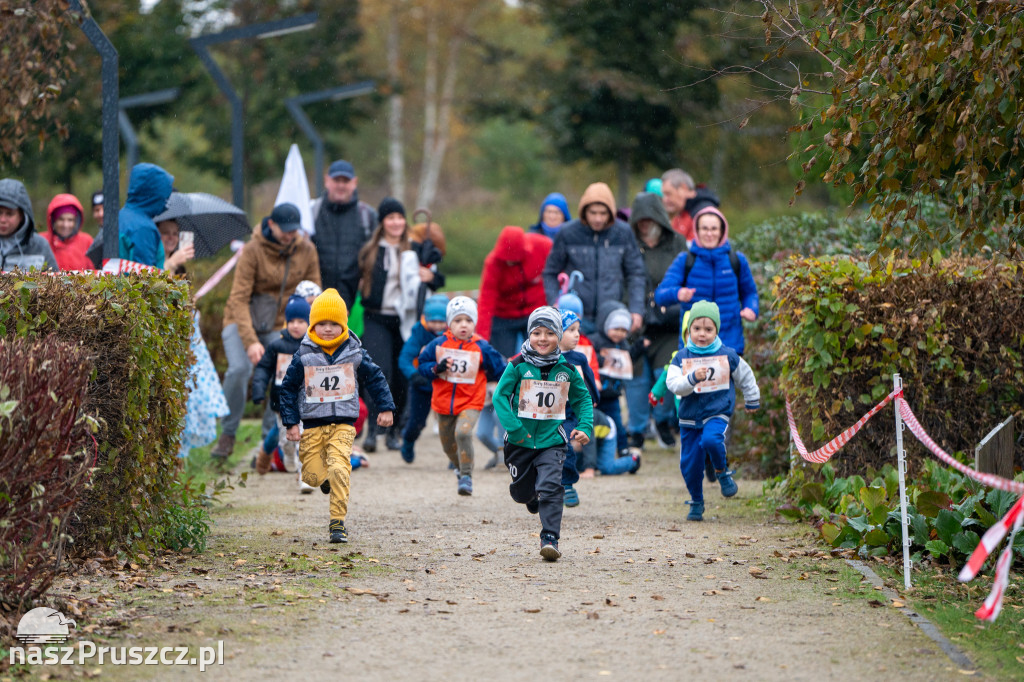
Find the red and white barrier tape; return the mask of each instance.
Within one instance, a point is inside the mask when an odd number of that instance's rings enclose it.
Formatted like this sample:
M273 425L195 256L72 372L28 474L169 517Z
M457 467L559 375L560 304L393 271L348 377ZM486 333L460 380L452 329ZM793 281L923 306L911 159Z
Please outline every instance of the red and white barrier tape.
M1011 564L1015 537L1024 522L1024 496L1015 503L1001 520L987 530L958 577L961 582L968 582L976 576L991 553L1009 532L1010 537L996 564L996 571L992 589L982 606L975 613L976 617L983 620L995 621L1001 609L1003 596L1009 580L1009 569Z
M904 422L918 440L939 459L968 477L978 481L987 486L1021 495L1024 495L1024 483L1014 481L992 474L979 472L959 462L937 445L925 431L919 422L905 399L900 396L897 400L897 407Z
M211 276L200 288L194 295L194 301L198 301L203 296L215 287L236 265L240 257L244 243L237 240L231 241L231 248L235 251L234 255Z
M874 407L852 426L845 430L838 436L820 448L809 454L799 435L792 412L790 402L786 399L786 410L791 436L798 452L803 459L815 463L825 463L837 452L878 412L890 403L900 392L894 391L884 398L879 404Z

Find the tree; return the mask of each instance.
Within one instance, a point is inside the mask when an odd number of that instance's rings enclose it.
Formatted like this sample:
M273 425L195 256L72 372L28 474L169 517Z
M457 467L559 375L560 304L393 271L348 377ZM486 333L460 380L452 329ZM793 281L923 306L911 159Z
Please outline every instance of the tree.
M820 57L821 71L803 74L787 87L793 104L812 104L817 98L826 97L823 105L803 110L803 122L792 131L808 135L819 121L818 134L805 149L814 155L804 165L805 172L818 174L827 183L852 187L855 197L870 202L872 215L885 221L886 231L899 232L901 221L915 225L924 237L946 242L955 238L979 246L986 241L982 231L987 226L1004 226L1005 240L990 246L1015 256L1024 224L1021 204L1024 187L1021 159L1024 104L1020 82L1024 45L1024 18L1015 4L965 0L919 0L910 4L893 0L827 0L815 7L763 0L766 37L778 57L796 45L814 52ZM949 205L952 222L930 224L919 215L922 200L930 194ZM820 161L826 166L824 172L813 170ZM920 242L915 234L911 239L912 249Z
M4 82L0 92L0 168L19 167L27 142L37 142L40 148L53 133L63 138L68 136L67 124L54 104L65 92L68 79L75 69L73 57L74 44L68 42L68 34L79 30L67 17L67 2L59 0L39 0L24 7L14 8L8 3L0 4L0 68Z
M679 164L678 131L689 116L716 104L718 95L715 83L677 59L677 37L681 27L702 4L696 0L665 3L625 3L614 0L548 0L531 2L556 34L568 43L567 61L545 70L545 83L550 94L545 108L544 121L563 160L571 162L582 160L615 164L619 170L619 194L623 201L629 172L642 170L649 164L664 168ZM676 89L689 84L684 93Z

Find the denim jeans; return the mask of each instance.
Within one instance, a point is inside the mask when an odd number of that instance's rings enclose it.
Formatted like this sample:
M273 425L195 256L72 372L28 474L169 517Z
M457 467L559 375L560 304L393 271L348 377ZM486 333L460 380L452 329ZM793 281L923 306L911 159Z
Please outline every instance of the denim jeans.
M649 418L653 415L655 422L674 422L676 418L674 405L670 395L662 404L657 406L652 410L648 401L648 394L664 370L663 366L652 372L650 360L644 358L640 376L624 382L628 414L628 421L626 427L628 434L638 433L646 434Z
M415 442L418 438L425 425L431 410L431 393L410 385L407 397L407 408L408 412L407 420L402 434L404 441Z
M493 405L486 405L480 413L477 424L476 435L477 439L489 450L495 454L502 448L504 444L505 432L497 418L494 410Z

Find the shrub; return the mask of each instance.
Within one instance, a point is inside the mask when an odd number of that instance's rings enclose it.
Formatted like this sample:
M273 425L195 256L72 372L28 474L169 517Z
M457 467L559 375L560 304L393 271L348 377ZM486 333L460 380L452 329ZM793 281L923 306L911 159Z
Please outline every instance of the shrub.
M0 573L5 577L0 586L0 602L17 611L45 592L51 581L56 565L54 550L64 542L68 519L78 502L96 454L89 428L90 421L81 414L92 368L81 346L54 340L0 339Z
M782 365L779 385L791 400L799 429L817 442L837 434L892 390L891 374L901 373L907 398L926 431L949 451L970 449L1008 413L1023 414L1024 397L1024 267L973 258L891 261L885 271L871 271L865 261L849 258L793 259L774 281L778 360ZM891 461L894 444L892 420L878 418L869 423L833 461L840 475L859 473ZM907 438L910 467L920 460L922 449Z
M133 548L152 539L150 531L164 522L166 508L181 503L172 486L178 466L176 454L188 395L187 378L193 359L190 349L192 307L188 298L187 285L160 274L102 277L61 273L57 276L42 274L0 277L0 337L52 337L79 343L94 365L82 411L100 420L98 469L69 531L80 549Z

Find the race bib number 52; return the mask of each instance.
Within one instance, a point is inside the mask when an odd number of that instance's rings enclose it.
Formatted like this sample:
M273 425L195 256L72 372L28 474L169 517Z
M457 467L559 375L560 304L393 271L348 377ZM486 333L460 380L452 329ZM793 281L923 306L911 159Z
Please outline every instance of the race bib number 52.
M304 367L305 379L305 394L307 403L325 403L351 400L356 394L354 370L352 363L343 363L338 365L324 366L310 366Z
M569 388L569 381L548 381L525 379L520 383L520 395L518 417L539 420L564 420Z
M698 393L707 393L725 390L729 388L730 383L729 364L726 356L714 356L701 358L683 358L681 367L686 377L695 370L702 367L707 368L707 376L705 380L696 384L694 391Z

